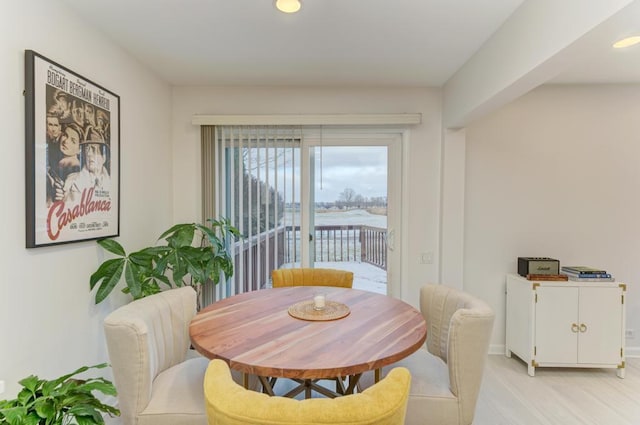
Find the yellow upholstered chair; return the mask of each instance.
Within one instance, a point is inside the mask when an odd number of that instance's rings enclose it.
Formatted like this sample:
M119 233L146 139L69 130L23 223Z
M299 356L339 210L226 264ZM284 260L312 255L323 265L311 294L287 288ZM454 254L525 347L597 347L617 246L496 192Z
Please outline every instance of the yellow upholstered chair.
M422 348L393 365L406 367L411 371L412 379L407 411L406 424L411 425L468 425L472 424L488 351L494 318L494 312L485 302L467 293L444 285L428 285L422 286L420 294L420 308L427 325L427 338L426 347ZM373 383L372 373L361 378L360 382L364 388Z
M361 393L331 399L327 398L317 398L298 400L276 396L271 396L246 389L234 382L227 365L223 360L215 359L210 362L206 372L204 383L204 393L207 417L209 425L298 425L325 424L338 425L342 424L357 425L400 425L404 423L407 400L411 378L410 374L406 368L396 368L390 371L384 379Z
M302 286L327 286L351 288L353 283L353 273L349 271L321 268L293 268L291 269L278 269L272 271L272 284L274 288L279 287Z

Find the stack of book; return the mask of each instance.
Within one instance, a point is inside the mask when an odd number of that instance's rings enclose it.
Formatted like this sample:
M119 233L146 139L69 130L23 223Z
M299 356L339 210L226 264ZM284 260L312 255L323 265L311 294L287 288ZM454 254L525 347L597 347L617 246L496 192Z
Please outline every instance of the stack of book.
M543 274L527 274L526 278L529 280L536 281L567 281L568 279L567 275L563 274L551 274L547 275Z
M612 282L616 280L605 270L584 266L561 266L561 273L566 275L570 281L591 282Z

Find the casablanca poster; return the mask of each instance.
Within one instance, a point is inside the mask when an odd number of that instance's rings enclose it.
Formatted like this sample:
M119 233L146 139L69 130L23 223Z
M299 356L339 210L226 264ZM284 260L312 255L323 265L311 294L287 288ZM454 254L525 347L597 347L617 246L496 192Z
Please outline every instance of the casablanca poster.
M81 76L31 50L26 50L25 55L26 157L26 247L30 248L119 236L119 194L120 100L119 96Z

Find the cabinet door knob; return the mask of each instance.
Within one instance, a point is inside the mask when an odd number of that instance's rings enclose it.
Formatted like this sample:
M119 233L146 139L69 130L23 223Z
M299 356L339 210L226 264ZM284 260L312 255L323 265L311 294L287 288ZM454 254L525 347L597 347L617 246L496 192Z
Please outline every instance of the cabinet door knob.
M583 333L587 331L587 326L584 324L580 324L580 332L584 332Z
M572 323L571 327L571 331L575 333L577 333L579 329L578 325L576 323Z

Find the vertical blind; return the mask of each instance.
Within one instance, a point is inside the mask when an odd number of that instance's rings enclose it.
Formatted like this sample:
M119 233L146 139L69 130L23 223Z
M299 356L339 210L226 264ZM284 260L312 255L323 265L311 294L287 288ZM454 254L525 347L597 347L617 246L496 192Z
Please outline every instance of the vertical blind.
M226 282L222 282L215 287L208 286L203 293L203 305L240 293L264 288L269 284L271 271L281 263L285 255L290 256L290 251L300 251L299 232L295 230L299 226L301 145L303 133L300 128L284 126L202 126L203 217L226 217L245 236L228 247L234 259L234 276ZM286 231L293 232L298 236L292 238L284 238Z

